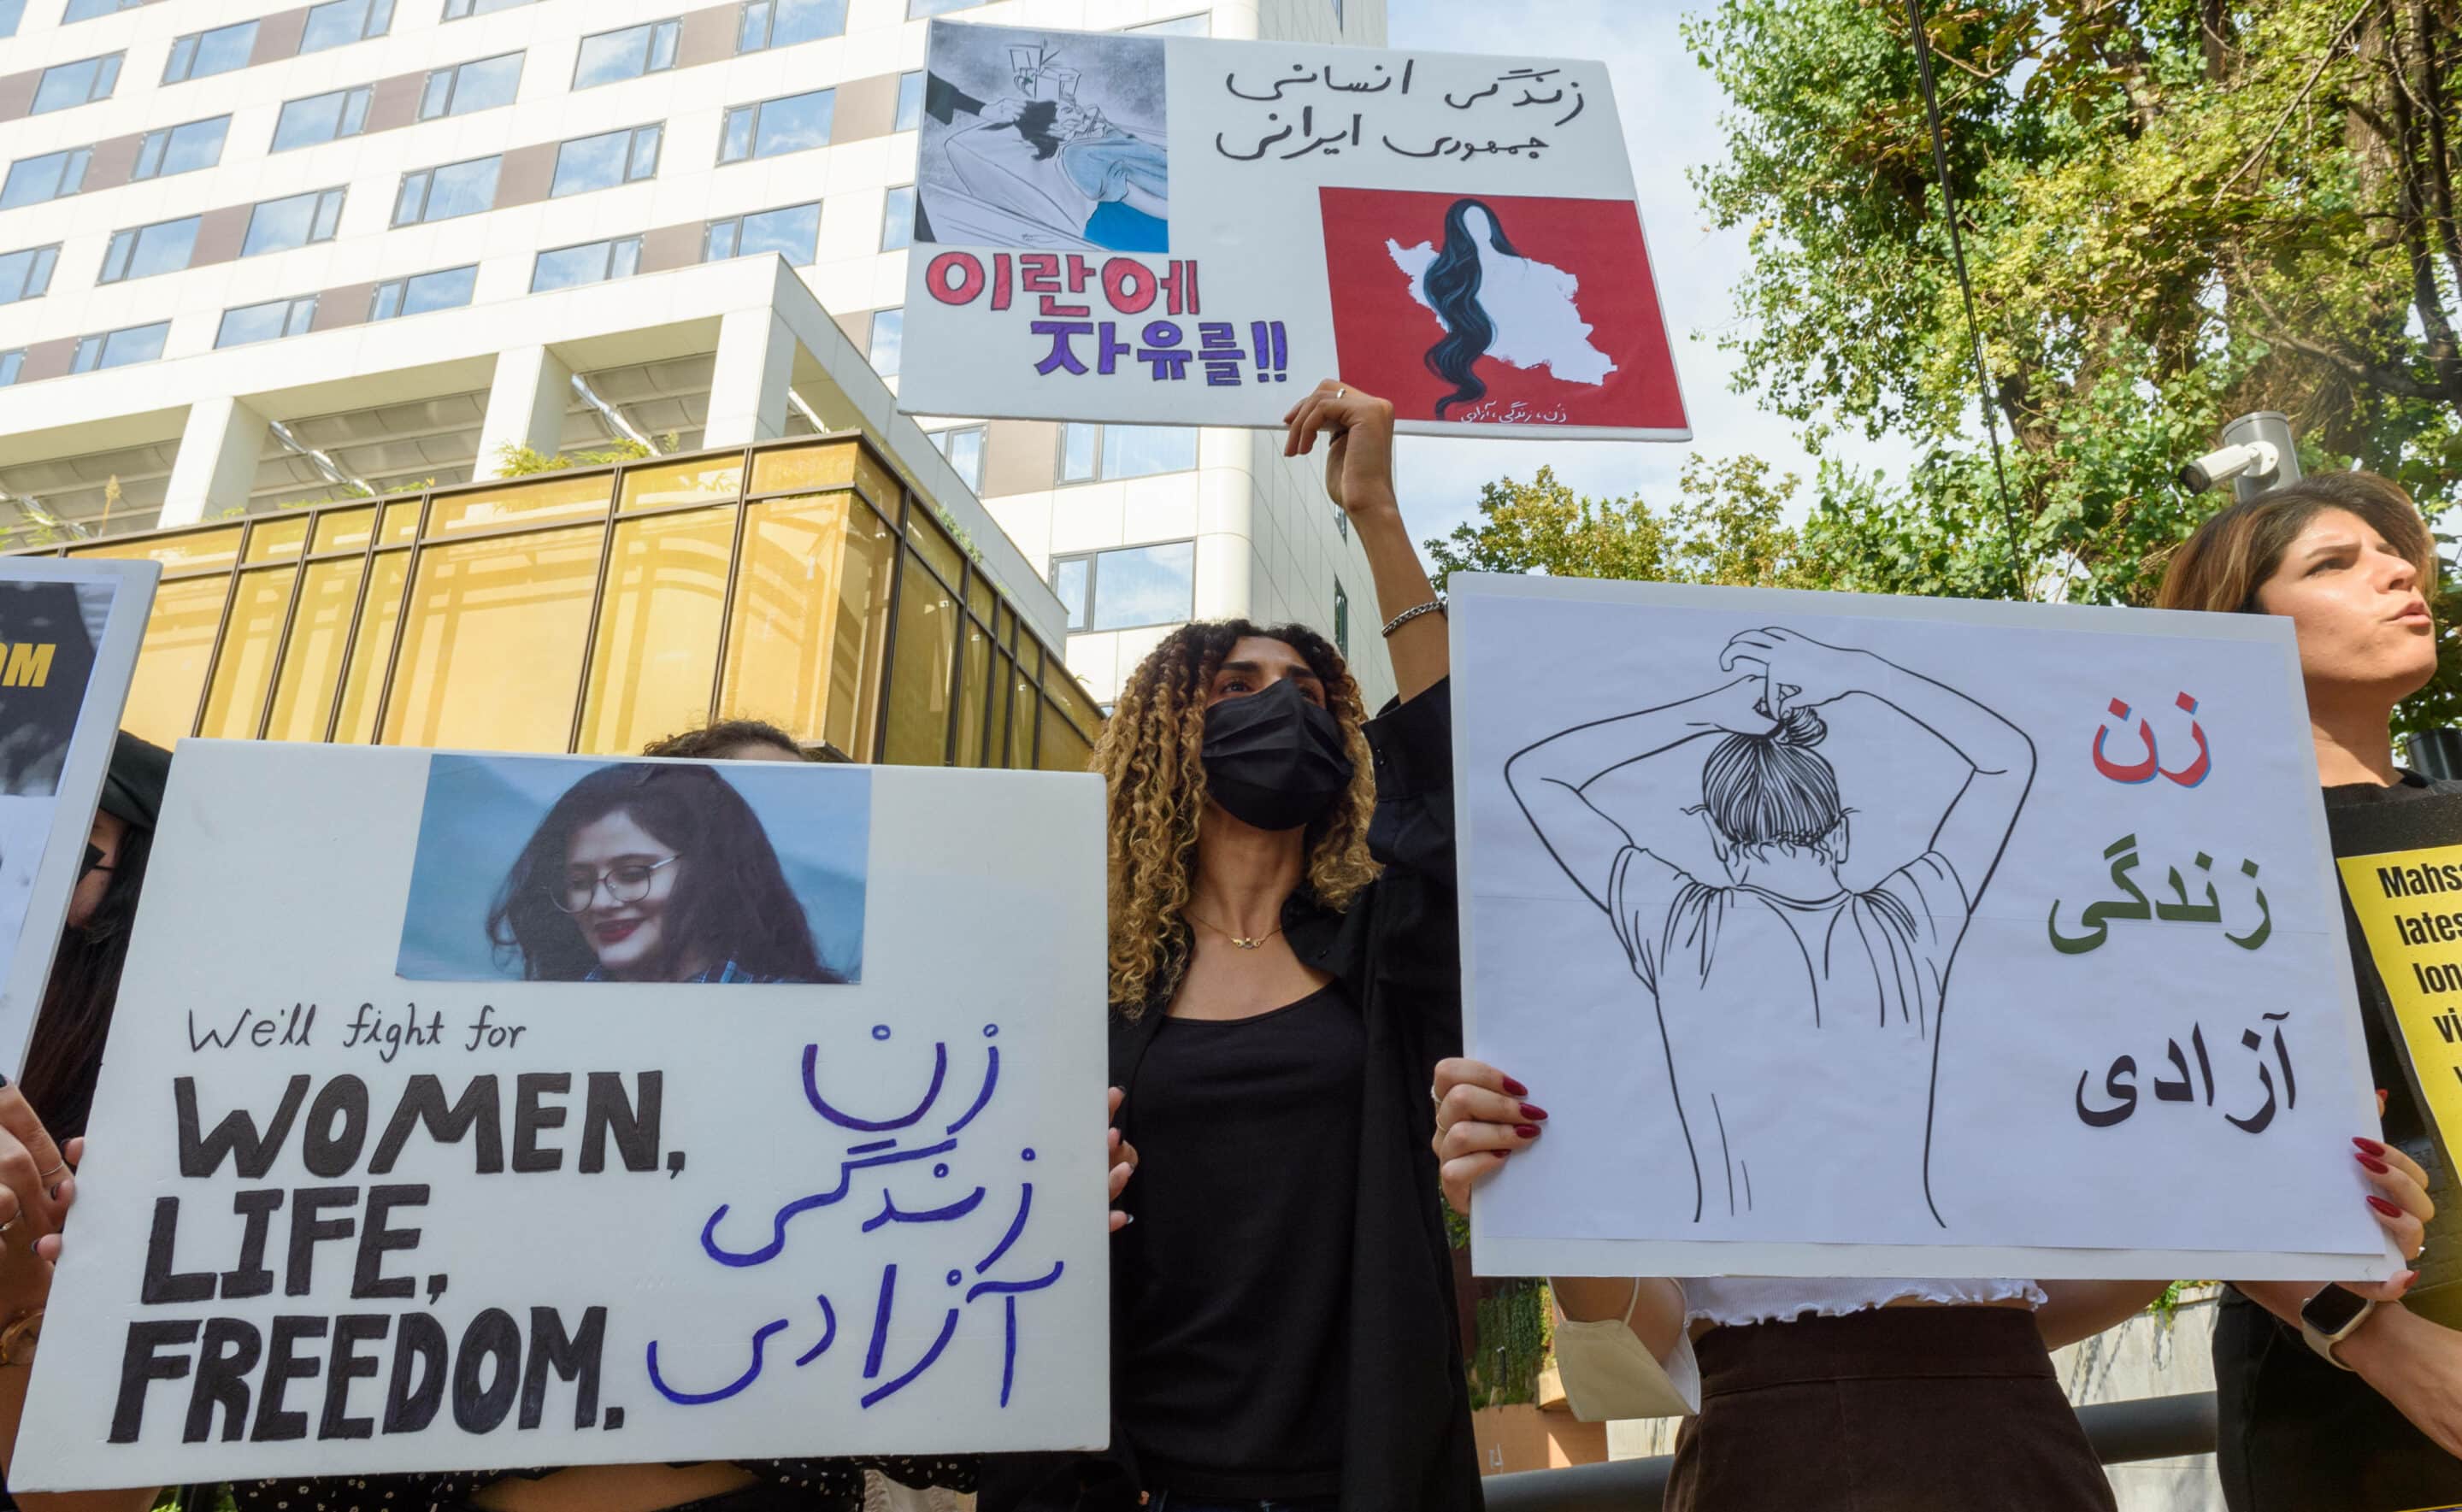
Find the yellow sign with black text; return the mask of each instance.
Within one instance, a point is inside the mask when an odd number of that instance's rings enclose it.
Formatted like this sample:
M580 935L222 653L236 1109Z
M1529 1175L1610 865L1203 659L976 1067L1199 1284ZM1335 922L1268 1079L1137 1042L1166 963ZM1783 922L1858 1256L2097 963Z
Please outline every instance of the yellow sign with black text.
M2462 845L2338 858L2344 888L2384 983L2429 1116L2449 1150L2462 1137Z

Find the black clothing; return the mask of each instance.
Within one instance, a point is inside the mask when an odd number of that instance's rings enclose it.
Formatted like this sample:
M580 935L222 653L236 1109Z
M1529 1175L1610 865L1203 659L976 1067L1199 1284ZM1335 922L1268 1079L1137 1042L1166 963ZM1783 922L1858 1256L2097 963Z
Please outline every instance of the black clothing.
M760 1483L680 1505L668 1512L859 1512L863 1500L863 1469L873 1468L904 1484L919 1487L936 1484L964 1489L971 1485L972 1459L834 1458L740 1462L739 1468L762 1478ZM329 1512L468 1512L471 1498L486 1486L510 1479L538 1480L556 1473L552 1469L301 1478L235 1482L229 1486L237 1512L274 1512L280 1508L322 1508Z
M1156 1026L1123 1129L1143 1161L1171 1176L1143 1192L1112 1251L1129 1330L1120 1343L1118 1420L1150 1483L1188 1497L1283 1501L1339 1492L1349 1350L1342 1320L1349 1298L1350 1253L1324 1237L1350 1232L1354 1219L1357 1167L1324 1155L1359 1147L1358 1090L1367 1048L1358 1011L1336 983L1283 1008L1231 1022L1167 1018Z
M1349 1294L1341 1321L1347 1350L1340 1503L1345 1512L1476 1512L1482 1502L1459 1344L1428 1092L1436 1061L1460 1051L1460 965L1456 920L1449 683L1440 682L1404 704L1391 705L1367 727L1377 777L1377 802L1368 844L1386 871L1338 914L1301 891L1284 905L1284 934L1302 962L1330 975L1358 1010L1366 1049L1356 1093L1355 1207L1349 1234L1325 1231L1320 1239L1349 1255ZM1116 1429L1108 1457L1019 1456L985 1460L979 1512L1130 1512L1150 1484L1130 1439ZM1133 1019L1113 1011L1111 1037L1112 1082L1129 1092L1124 1116L1138 1116L1142 1064L1168 1014L1158 1002ZM1118 1351L1127 1335L1126 1290L1114 1284L1114 1403L1122 1401ZM1124 1204L1134 1212L1165 1178L1141 1154L1147 1193L1133 1181ZM1322 1159L1344 1159L1346 1152L1319 1151Z
M2352 1512L2462 1502L2462 1460L2446 1454L2357 1374L2337 1369L2315 1355L2297 1329L2235 1291L2226 1291L2212 1348L2217 1388L2218 1472L2231 1512ZM2360 981L2364 1025L2374 1085L2387 1091L2385 1134L2421 1156L2437 1177L2423 1111L2414 1097L2390 1028L2369 1004L2383 989L2355 918L2348 918L2353 964ZM2342 785L2322 790L2327 810L2462 793L2462 782L2436 781L2407 772L2399 785ZM2434 1188L2440 1205L2451 1205L2449 1178Z
M117 732L115 745L98 800L98 808L136 827L148 830L156 829L171 765L171 752L122 730Z

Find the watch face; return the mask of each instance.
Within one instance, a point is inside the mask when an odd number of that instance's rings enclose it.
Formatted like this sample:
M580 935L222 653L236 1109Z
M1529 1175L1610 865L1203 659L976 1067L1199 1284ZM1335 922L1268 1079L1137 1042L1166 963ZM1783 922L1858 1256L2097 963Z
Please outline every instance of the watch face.
M2319 1332L2330 1337L2348 1326L2367 1309L2366 1300L2341 1286L2330 1285L2304 1305L2301 1310L2302 1319Z

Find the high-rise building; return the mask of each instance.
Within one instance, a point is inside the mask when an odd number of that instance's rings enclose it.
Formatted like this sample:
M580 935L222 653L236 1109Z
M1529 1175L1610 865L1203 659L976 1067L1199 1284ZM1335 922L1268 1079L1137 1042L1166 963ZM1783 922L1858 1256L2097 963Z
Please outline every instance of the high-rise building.
M1142 649L1183 618L1232 615L1308 620L1356 650L1371 701L1392 688L1380 645L1350 624L1350 600L1372 621L1365 563L1314 476L1262 433L906 419L893 410L927 19L1382 44L1382 0L736 0L680 11L677 0L339 0L270 11L268 0L0 0L0 548L154 555L167 568L130 723L147 732L616 749L707 712L771 713L856 759L1065 766ZM1006 688L1039 667L1043 714ZM546 483L508 480L561 455L572 467ZM476 712L527 699L520 719Z

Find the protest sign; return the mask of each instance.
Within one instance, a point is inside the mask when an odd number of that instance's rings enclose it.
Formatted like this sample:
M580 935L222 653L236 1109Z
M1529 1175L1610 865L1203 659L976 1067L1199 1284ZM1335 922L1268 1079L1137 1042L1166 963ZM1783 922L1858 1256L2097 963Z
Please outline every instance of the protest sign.
M10 1481L18 1491L344 1473L1099 1446L1108 1437L1101 783L1090 776L761 763L663 763L191 741L181 748L108 1048L86 1164Z
M1393 400L1402 431L1686 440L1690 434L1606 66L1599 63L932 23L901 350L900 408L913 414L1271 427L1318 378L1334 376Z
M1483 1187L1474 1217L1474 1264L1481 1274L2385 1278L2402 1267L2368 1214L2348 1141L2377 1122L2290 625L2279 618L1458 574L1452 585L1469 1044L1551 1110L1548 1135Z
M0 1063L11 1076L20 1069L39 1011L72 891L86 874L84 852L161 568L153 562L60 561L13 558L0 566Z

